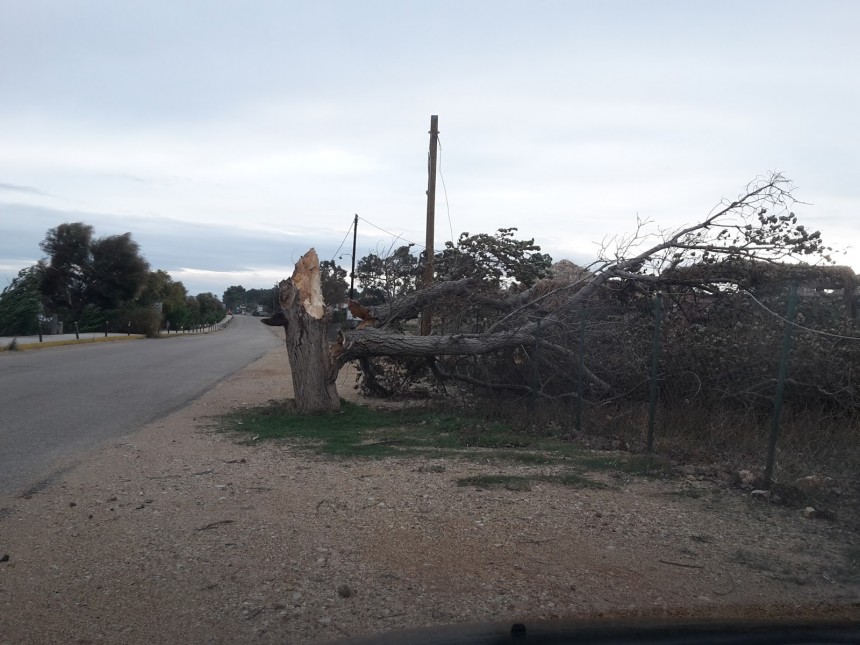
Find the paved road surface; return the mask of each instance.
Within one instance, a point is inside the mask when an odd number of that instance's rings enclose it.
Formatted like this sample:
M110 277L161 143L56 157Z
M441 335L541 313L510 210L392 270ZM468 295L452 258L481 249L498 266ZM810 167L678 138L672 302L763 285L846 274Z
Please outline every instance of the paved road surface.
M15 352L0 352L0 493L17 493L34 486L52 474L52 467L59 458L73 456L108 439L128 434L143 425L184 405L227 376L237 371L279 344L278 338L255 317L237 316L225 330L203 335L80 345Z

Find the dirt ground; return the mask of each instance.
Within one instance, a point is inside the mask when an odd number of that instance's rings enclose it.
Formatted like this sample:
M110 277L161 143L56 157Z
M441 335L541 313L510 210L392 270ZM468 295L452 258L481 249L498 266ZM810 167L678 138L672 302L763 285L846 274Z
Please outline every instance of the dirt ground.
M605 615L839 616L860 619L860 537L839 521L805 519L797 509L773 505L693 475L661 480L617 475L608 489L579 489L541 483L528 490L480 489L455 485L458 478L483 474L538 472L541 468L449 459L325 460L277 443L246 445L212 429L211 417L236 407L290 396L285 350L274 351L222 383L188 407L68 464L50 481L20 497L0 500L0 643L153 643L320 642L423 625ZM350 374L338 385L342 394L354 396Z

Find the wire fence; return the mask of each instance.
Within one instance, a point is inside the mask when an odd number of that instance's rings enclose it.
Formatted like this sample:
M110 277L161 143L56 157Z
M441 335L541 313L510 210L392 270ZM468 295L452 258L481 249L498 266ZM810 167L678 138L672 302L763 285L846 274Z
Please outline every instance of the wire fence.
M520 381L529 385L530 404L536 411L562 400L574 406L576 432L589 433L599 410L621 401L644 406L648 413L643 430L643 446L652 453L660 433L670 421L667 412L681 407L709 409L732 408L747 410L756 424L768 428L763 461L764 480L773 480L786 402L795 410L826 410L844 420L845 431L856 435L860 413L860 335L851 299L857 296L803 289L795 282L765 294L741 291L721 296L692 297L691 291L656 293L635 303L587 302L565 327L536 324L527 362L530 374L522 374ZM549 351L549 347L562 347L565 351Z

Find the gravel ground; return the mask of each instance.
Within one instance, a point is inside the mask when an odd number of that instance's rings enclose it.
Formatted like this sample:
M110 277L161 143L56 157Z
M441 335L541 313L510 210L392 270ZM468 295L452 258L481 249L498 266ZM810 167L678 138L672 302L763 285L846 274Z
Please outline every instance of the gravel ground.
M409 459L329 461L280 444L244 445L211 429L211 417L238 406L290 396L285 350L276 350L222 383L188 407L69 464L54 479L20 497L0 499L0 561L0 643L153 643L320 642L424 625L584 616L647 615L840 616L860 619L860 539L845 523L805 519L798 510L768 504L693 475L666 480L597 474L612 485L605 489L580 489L535 483L530 490L482 489L457 486L457 478L483 474L549 472L541 468L475 461ZM341 394L352 394L353 376L342 375Z

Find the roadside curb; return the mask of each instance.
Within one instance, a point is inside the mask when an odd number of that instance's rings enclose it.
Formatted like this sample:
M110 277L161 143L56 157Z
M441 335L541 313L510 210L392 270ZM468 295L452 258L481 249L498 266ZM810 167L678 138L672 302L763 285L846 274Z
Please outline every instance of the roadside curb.
M74 345L111 342L133 340L143 339L146 335L138 334L133 334L129 336L123 336L80 339L69 339L53 341L47 341L32 343L16 343L14 348L10 345L0 345L0 352L21 351L27 350Z
M37 349L75 345L146 339L146 334L124 334L109 336L94 336L87 338L66 338L58 340L44 340L40 342L17 342L17 337L6 337L0 340L0 353L12 351ZM232 321L232 317L213 326L214 328L201 331L166 333L161 333L153 339L180 337L190 337L222 331L227 328Z

